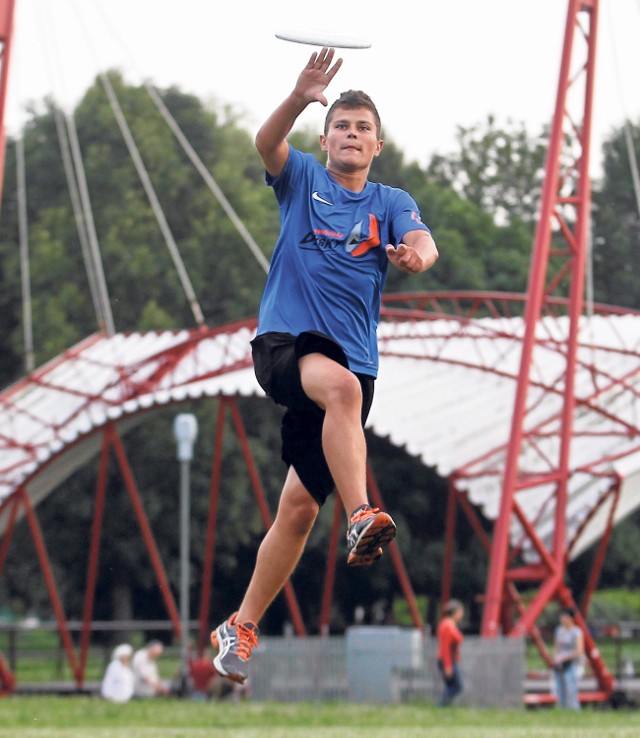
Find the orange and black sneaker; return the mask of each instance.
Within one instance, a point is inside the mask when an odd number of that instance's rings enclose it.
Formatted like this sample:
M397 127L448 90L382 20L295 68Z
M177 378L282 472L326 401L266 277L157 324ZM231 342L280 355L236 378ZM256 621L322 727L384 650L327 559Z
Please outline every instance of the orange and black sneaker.
M351 566L367 566L378 560L382 555L382 548L390 543L396 535L396 527L391 517L386 513L365 504L356 509L351 516L347 532L347 545L349 552L347 563Z
M216 671L223 676L242 685L248 677L248 665L252 651L258 644L259 628L252 622L237 623L237 611L212 632L210 638L213 647L219 651L213 662Z

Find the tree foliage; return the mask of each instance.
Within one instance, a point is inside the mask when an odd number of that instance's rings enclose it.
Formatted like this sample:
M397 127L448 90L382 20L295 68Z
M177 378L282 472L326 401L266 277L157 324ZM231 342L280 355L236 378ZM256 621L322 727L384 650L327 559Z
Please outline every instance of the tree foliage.
M453 187L458 194L474 203L485 212L490 213L500 222L512 222L517 219L530 224L537 215L544 172L546 153L546 137L544 133L533 139L524 126L509 120L504 128L499 127L494 117L489 115L484 124L477 124L468 128L458 127L457 139L458 151L450 156L435 155L427 170L437 183Z
M594 194L594 224L593 257L594 295L595 300L640 309L640 280L638 276L638 255L640 248L640 213L638 209L637 197L633 187L632 171L627 144L627 135L631 136L636 163L640 160L640 121L634 125L630 123L614 132L604 145L603 179Z

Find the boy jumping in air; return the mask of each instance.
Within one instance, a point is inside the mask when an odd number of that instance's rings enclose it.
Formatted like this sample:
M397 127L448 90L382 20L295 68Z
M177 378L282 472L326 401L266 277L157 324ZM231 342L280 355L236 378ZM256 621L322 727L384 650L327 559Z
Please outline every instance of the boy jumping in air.
M320 142L327 157L325 167L312 155L295 150L286 140L298 116L312 103L328 104L323 92L343 64L340 58L332 65L335 50L326 48L312 54L289 96L277 107L256 135L256 146L265 167L267 184L272 186L280 208L281 226L260 308L257 333L252 348L256 377L267 394L286 409L282 422L282 457L289 467L275 520L260 546L254 572L238 611L211 633L212 644L220 651L213 661L219 673L242 684L247 677L249 658L258 641L258 622L296 567L320 508L335 487L341 498L348 520L347 541L349 566L367 566L377 560L397 531L389 514L369 506L366 488L366 443L363 429L372 401L378 366L377 331L381 297L389 264L413 275L431 268L438 256L437 248L413 198L405 191L367 180L373 159L383 150L380 118L371 97L360 91L347 91L329 108Z

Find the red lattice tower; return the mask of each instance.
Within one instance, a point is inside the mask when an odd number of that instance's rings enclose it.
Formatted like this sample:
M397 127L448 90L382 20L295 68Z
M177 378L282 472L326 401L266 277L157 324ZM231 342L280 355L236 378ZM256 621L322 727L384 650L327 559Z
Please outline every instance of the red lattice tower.
M521 360L503 479L500 512L494 528L490 565L482 623L482 636L492 638L502 632L516 637L532 633L537 619L550 601L557 600L565 606L576 606L573 597L565 582L567 555L567 522L566 515L575 404L574 383L580 319L584 309L584 291L591 204L589 168L598 11L598 0L569 0L556 104L550 137L539 218L532 255ZM554 294L568 294L569 335L566 346L560 434L555 458L548 459L548 470L545 474L527 475L522 462L524 445L536 445L535 431L527 431L528 395L538 326L545 301ZM555 525L551 545L547 546L535 537L535 524L518 504L518 493L551 484L555 487ZM539 563L528 566L513 560L510 545L510 531L514 523L522 527L539 556ZM610 694L612 681L582 618L577 616L584 633L587 654L602 691ZM512 623L513 583L524 581L537 585L537 592L528 604L518 603L518 619Z

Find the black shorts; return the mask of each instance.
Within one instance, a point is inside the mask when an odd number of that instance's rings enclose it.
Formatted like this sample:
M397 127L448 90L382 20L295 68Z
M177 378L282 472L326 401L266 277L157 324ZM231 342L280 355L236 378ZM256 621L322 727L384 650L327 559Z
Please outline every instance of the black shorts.
M305 332L296 337L287 333L272 332L258 335L251 343L256 378L266 394L279 404L287 408L282 420L281 434L282 440L282 458L288 466L293 466L305 487L320 506L336 487L322 450L322 429L325 412L306 395L302 387L298 362L301 357L310 353L321 353L348 368L347 358L339 345L326 335L315 332ZM363 403L361 416L363 428L368 416L373 399L375 381L373 376L355 373L362 387Z

